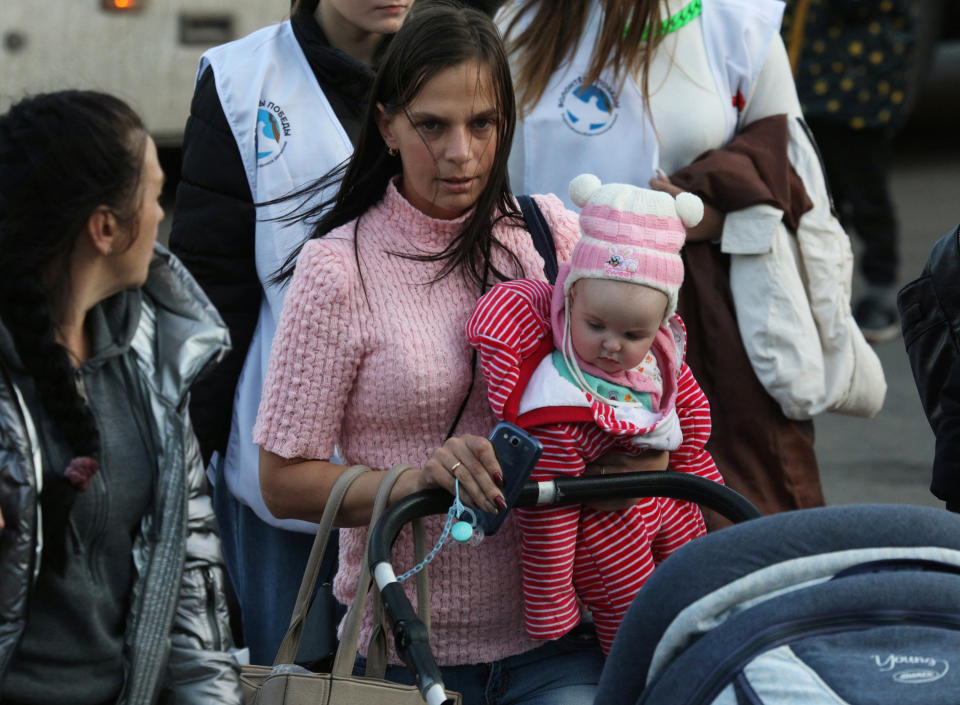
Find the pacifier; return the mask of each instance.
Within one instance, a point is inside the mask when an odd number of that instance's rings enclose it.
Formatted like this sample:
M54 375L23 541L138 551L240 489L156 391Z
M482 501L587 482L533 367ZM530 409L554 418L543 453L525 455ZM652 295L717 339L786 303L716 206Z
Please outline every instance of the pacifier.
M470 546L474 546L480 543L484 536L483 529L479 527L473 510L467 507L463 507L463 511L451 528L451 535L454 540L460 544L465 544Z
M459 497L459 481L456 481L455 496L454 502L451 508L451 513L455 515L456 521L451 525L450 535L456 542L462 545L474 546L480 543L484 536L483 529L478 526L476 515L473 510L462 503Z

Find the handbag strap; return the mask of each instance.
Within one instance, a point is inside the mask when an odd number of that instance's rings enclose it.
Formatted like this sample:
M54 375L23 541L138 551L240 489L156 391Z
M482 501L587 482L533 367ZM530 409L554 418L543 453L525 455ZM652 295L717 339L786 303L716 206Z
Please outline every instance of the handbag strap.
M358 636L366 602L371 586L371 579L366 551L357 585L357 592L346 614L332 671L335 675L349 676L352 672L358 649ZM368 651L366 676L382 678L386 668L386 638L382 628L383 618L383 607L379 592L374 589L374 631ZM379 487L371 516L370 529L374 526L386 507L392 489L401 474L413 466L407 465L398 465L387 471ZM429 594L426 579L418 574L417 581L418 605L422 615L426 615L425 624L429 619ZM415 540L415 560L422 560L425 548L423 544L417 546ZM414 522L415 538L419 521Z
M332 488L319 523L317 533L307 563L288 629L275 658L274 665L294 663L303 635L303 629L318 577L322 561L333 526L333 522L345 495L350 486L361 474L370 470L368 467L357 465L350 467L340 475Z
M425 563L422 569L416 573L416 578L418 605L418 614L427 631L428 637L431 632L431 618L429 600L429 576L428 567ZM413 522L413 535L416 565L422 563L427 553L424 522L418 519Z
M387 644L383 600L379 590L372 587L374 596L373 607L373 628L366 658L365 676L382 679L385 675L387 664ZM428 567L423 563L423 568L416 573L418 613L429 637L431 627L430 618ZM422 519L417 518L412 523L415 560L415 564L422 564L426 553L425 533ZM369 557L365 556L364 565L369 565Z
M544 261L544 274L550 284L555 284L559 268L557 259L555 243L546 220L535 199L528 195L521 195L516 197L525 221L527 229L531 235L534 245Z

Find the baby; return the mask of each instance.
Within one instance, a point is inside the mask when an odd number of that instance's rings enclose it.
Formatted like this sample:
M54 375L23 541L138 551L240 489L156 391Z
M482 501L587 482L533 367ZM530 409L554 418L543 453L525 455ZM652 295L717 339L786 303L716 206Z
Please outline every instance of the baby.
M579 207L582 236L554 286L530 279L501 283L480 299L467 325L468 340L477 350L488 384L488 398L496 415L527 429L543 443L544 452L530 479L539 480L581 475L587 466L608 452L638 453L650 449L671 451L669 468L722 481L714 463L704 447L710 431L709 404L684 361L685 331L675 309L684 268L679 253L685 238L685 228L698 224L703 212L702 201L692 194L671 195L623 184L603 184L593 175L581 175L570 183L571 198ZM574 505L517 509L522 551L525 622L529 636L539 639L558 639L581 621L577 595L592 613L601 645L607 653L626 609L655 566L685 542L706 532L698 506L665 498L645 498L626 510L607 512Z

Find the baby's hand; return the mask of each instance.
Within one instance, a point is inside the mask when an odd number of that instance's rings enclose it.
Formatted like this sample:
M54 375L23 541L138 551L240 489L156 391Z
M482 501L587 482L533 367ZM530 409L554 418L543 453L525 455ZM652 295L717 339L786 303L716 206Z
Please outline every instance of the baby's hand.
M584 475L611 474L637 472L664 471L668 469L669 457L669 451L648 450L639 455L630 455L619 453L608 453L586 466ZM585 502L584 506L600 511L621 511L629 508L638 502L640 498L619 498L614 499Z
M713 240L717 240L722 236L725 214L704 200L704 211L703 218L697 226L690 228L686 228L686 239L691 242ZM674 197L683 192L681 188L673 184L665 173L658 167L656 176L649 181L650 188L667 193Z

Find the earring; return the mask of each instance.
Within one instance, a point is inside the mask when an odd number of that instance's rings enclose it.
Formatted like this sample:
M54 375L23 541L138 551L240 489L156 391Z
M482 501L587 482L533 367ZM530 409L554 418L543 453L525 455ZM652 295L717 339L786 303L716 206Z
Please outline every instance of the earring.
M111 247L110 246L106 252L106 256L111 256L113 253L113 248Z
M398 154L398 150L394 148L390 147L388 147L387 151L390 156L395 158Z

